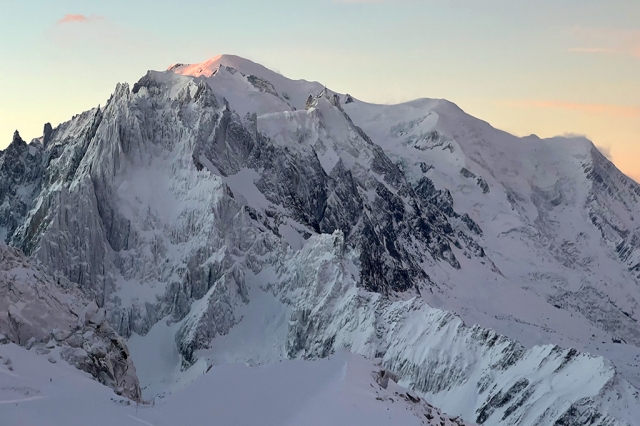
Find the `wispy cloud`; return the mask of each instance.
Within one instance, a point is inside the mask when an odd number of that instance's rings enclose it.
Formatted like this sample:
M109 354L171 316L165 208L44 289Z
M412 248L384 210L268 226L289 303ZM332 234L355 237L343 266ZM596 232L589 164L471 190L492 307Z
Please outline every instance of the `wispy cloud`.
M597 149L601 152L600 153L604 155L608 160L613 161L613 158L610 145L608 146L596 145Z
M84 23L94 21L102 20L105 18L102 16L92 15L88 16L80 14L67 14L56 22L59 24L80 23Z
M640 59L640 29L591 28L575 27L571 31L574 38L578 40L583 46L568 49L568 52L574 53L591 54L615 54L635 57Z
M339 3L344 3L361 4L365 4L384 3L388 3L394 1L398 2L400 0L333 0L334 2Z
M584 47L580 48L572 48L568 49L568 52L577 53L617 53L617 51L613 49L608 48L594 47Z
M600 114L628 117L640 117L640 106L633 106L610 104L584 103L579 103L562 101L528 100L518 100L516 101L506 101L507 105L512 107L529 108L534 108L557 109L577 111Z

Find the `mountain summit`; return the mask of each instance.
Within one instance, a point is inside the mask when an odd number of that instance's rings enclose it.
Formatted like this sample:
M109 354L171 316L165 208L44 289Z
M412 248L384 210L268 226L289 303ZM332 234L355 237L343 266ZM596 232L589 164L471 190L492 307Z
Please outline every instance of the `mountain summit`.
M222 66L233 68L247 75L259 75L263 77L272 77L278 74L253 61L234 55L225 54L216 56L204 62L196 64L175 64L169 67L168 70L177 74L196 77L204 76L205 77L210 77Z
M517 138L467 114L447 100L421 99L397 105L373 105L313 82L291 80L250 61L225 54L197 65L177 64L162 72L150 71L134 85L119 84L106 105L79 114L28 145L12 143L0 156L0 238L23 251L49 277L59 276L96 304L112 328L127 339L145 399L174 392L210 369L237 362L255 365L290 359L320 359L345 350L373 360L411 391L452 415L485 425L629 425L640 419L639 384L640 320L640 189L584 138Z

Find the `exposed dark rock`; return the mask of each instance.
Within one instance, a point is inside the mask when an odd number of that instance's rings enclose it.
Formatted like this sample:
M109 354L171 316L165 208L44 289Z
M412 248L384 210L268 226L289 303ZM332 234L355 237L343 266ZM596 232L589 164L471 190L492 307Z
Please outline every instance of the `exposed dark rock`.
M43 146L46 148L51 139L53 131L53 129L50 123L45 123L43 131Z
M476 175L467 169L463 167L460 171L460 173L463 177L468 178L476 178Z
M254 75L248 75L247 79L254 87L262 92L271 94L275 96L279 96L273 84L266 80L261 78Z

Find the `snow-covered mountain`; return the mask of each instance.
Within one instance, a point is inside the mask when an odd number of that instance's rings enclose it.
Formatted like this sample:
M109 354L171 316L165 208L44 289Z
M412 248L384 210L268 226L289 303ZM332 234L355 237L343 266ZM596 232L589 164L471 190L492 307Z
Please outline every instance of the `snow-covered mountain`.
M235 362L261 364L292 358L321 359L340 349L378 359L405 385L450 414L486 425L627 425L640 418L639 327L640 236L635 220L640 217L640 186L617 170L588 140L577 138L516 138L468 115L448 101L423 99L399 105L369 105L347 94L337 94L318 83L290 80L246 59L225 55L197 65L176 64L164 72L150 72L134 85L119 84L107 103L54 128L46 125L44 135L28 144L17 135L0 157L0 234L8 244L22 249L42 270L75 284L105 312L110 325L126 338L147 397L178 389L210 367Z

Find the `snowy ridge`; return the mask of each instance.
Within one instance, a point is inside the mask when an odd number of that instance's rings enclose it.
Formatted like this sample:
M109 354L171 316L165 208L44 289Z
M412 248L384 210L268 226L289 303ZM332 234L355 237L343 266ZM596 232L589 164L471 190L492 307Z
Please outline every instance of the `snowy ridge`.
M28 145L18 137L0 156L0 231L7 242L20 248L45 269L76 284L104 310L111 325L133 343L134 360L154 356L141 350L145 337L161 337L167 353L175 351L171 372L183 386L202 368L240 360L253 364L292 358L322 358L341 348L383 361L408 386L448 412L482 424L633 424L639 406L637 392L639 350L637 264L640 244L634 222L640 216L639 187L623 175L585 139L518 139L469 116L448 101L423 99L400 105L370 105L307 81L293 81L242 58L224 55L202 64L172 66L168 72L150 72L134 85L120 84L106 105L75 117ZM161 393L164 382L143 376L144 385ZM257 329L273 337L268 347Z

